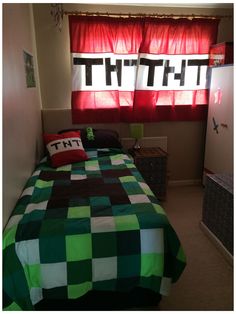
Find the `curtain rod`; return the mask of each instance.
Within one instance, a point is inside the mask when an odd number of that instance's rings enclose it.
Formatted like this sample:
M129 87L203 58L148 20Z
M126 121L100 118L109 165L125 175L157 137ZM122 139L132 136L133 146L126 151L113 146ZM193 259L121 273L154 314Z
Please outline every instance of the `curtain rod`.
M178 15L174 14L152 14L132 13L119 13L99 12L92 12L72 11L63 11L63 15L67 15L88 16L99 16L116 17L120 17L127 18L131 17L140 18L150 17L157 18L176 18L174 19L182 18L186 18L190 19L197 18L217 19L226 18L230 18L233 16L227 15L212 15L190 14L192 15L186 14L182 14Z
M215 19L228 18L232 18L232 16L228 15L203 15L199 14L199 15L194 14L190 15L184 14L180 15L172 14L152 14L132 13L128 13L124 14L124 13L94 12L71 11L65 11L63 8L63 4L51 4L51 14L53 18L56 25L57 26L58 26L60 31L62 30L62 26L63 16L66 15L88 16L101 16L114 17L119 18L117 17L128 18L132 17L137 18L143 18L147 17L158 18L174 18L172 19L185 18L191 19L198 18Z

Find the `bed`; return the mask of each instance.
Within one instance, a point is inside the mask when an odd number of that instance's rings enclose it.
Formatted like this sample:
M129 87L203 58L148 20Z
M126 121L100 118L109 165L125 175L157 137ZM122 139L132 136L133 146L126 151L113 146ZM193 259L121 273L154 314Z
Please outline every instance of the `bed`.
M3 310L35 310L38 304L44 300L78 300L92 291L129 292L136 288L144 288L161 295L168 295L172 284L178 280L186 265L185 255L177 235L159 202L136 168L130 156L124 153L120 145L111 145L102 138L101 144L93 143L94 137L88 146L80 133L86 158L81 161L66 162L58 167L52 166L52 155L44 156L27 182L4 231L3 240ZM66 131L61 134L67 135L72 133ZM91 130L87 130L87 136L91 134Z

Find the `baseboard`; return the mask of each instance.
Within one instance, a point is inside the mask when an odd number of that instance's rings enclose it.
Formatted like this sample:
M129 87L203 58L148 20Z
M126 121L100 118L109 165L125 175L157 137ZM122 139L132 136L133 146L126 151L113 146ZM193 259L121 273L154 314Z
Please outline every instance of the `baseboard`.
M200 227L201 229L204 233L211 241L216 247L219 251L225 258L230 265L233 266L233 257L230 252L226 249L222 243L209 229L204 223L204 222L201 221L200 223Z
M201 184L201 180L199 179L193 179L191 180L168 180L168 186L182 186L195 185L199 185Z

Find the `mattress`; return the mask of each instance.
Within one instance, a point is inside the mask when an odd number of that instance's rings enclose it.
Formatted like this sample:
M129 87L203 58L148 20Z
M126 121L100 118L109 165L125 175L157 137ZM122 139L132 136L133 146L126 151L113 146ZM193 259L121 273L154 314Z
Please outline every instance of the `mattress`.
M89 160L70 164L56 168L52 168L47 158L42 159L27 182L4 231L3 240L3 306L5 310L34 310L35 304L44 299L75 299L85 295L89 290L108 291L128 291L136 287L148 288L163 295L169 295L171 284L178 280L186 265L185 254L178 237L170 223L164 210L128 155L119 149L86 149Z

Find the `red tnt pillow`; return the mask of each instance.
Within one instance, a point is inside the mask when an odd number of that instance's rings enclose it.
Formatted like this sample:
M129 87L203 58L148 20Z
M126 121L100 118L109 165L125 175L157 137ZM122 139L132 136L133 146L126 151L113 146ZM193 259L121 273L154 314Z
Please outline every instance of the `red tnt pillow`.
M51 163L53 167L59 167L70 163L88 160L88 157L83 147L79 131L72 131L67 133L59 134L43 134L45 144L51 158Z

